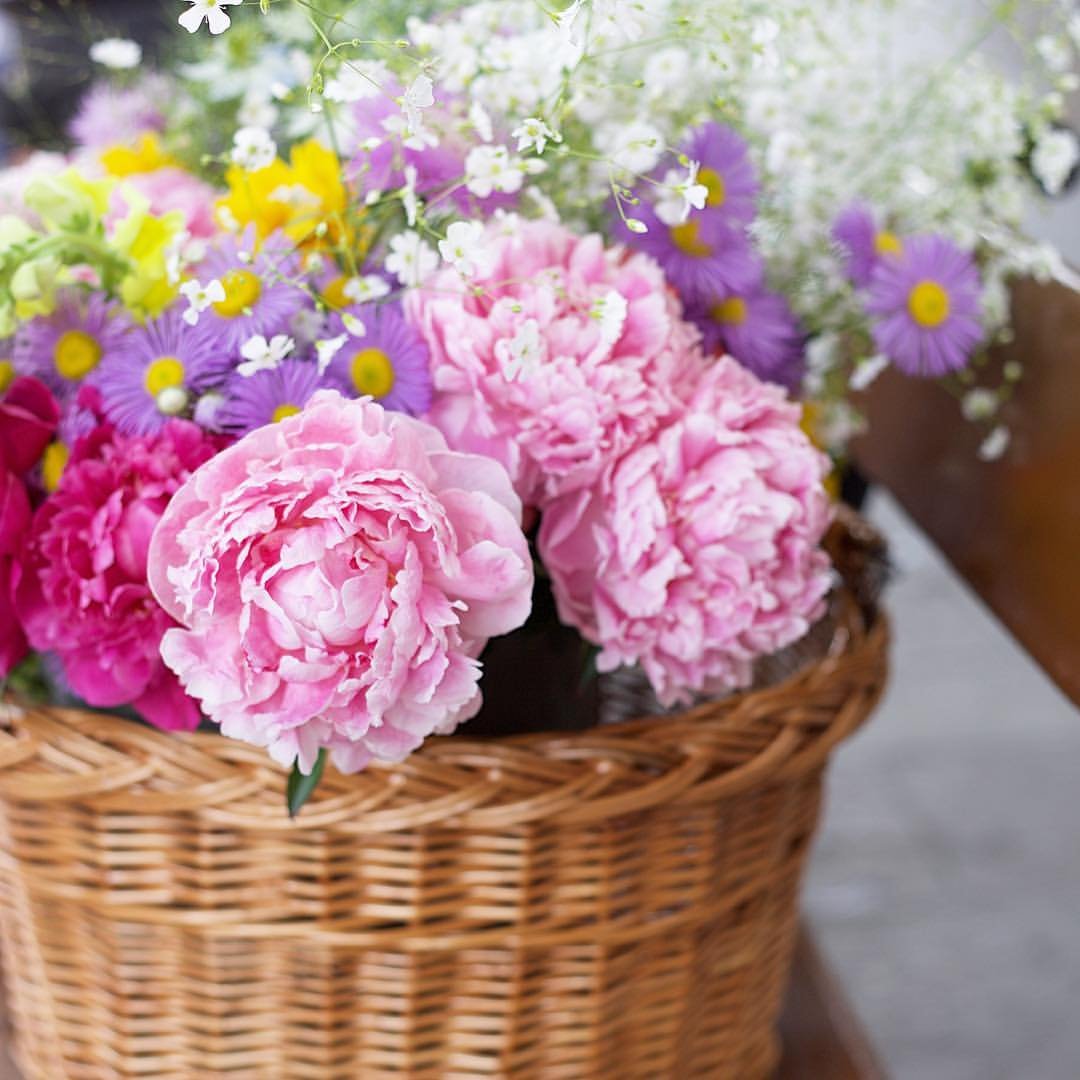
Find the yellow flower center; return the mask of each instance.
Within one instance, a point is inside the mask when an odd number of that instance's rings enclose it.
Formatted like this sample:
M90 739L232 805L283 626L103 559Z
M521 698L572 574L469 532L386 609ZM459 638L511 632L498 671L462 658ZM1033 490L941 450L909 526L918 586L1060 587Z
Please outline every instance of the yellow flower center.
M679 250L692 257L703 258L709 256L712 252L711 247L702 241L699 235L699 222L692 217L685 222L671 227L670 234L672 241Z
M897 255L902 253L903 247L902 242L898 236L893 232L888 230L881 230L875 236L874 242L875 252L879 255Z
M350 279L344 275L340 275L328 283L321 292L322 297L330 307L338 309L348 307L351 302L349 297L345 294L344 290Z
M59 374L66 379L77 380L84 378L98 365L102 355L101 346L93 337L82 331L67 331L58 338L54 351L54 363Z
M917 283L912 289L908 298L908 309L912 318L919 326L930 329L937 327L948 318L950 311L950 302L948 292L936 281L924 280Z
M225 299L213 304L214 310L220 315L227 318L234 318L253 306L258 300L261 294L261 283L257 275L251 271L243 269L234 269L229 271L220 279L225 293Z
M301 412L301 408L293 404L283 403L274 410L271 417L272 423L277 423L287 418L295 415Z
M740 325L745 322L747 315L747 305L744 299L734 296L726 299L716 304L712 309L713 318L720 323L731 325Z
M7 359L0 359L0 393L5 392L11 384L15 376L15 371L12 361Z
M51 493L57 490L69 457L69 450L63 443L54 441L46 447L42 461L42 481L47 492Z
M356 353L352 359L351 368L352 381L359 394L380 398L388 394L394 386L395 380L393 365L385 352L376 348L366 348Z
M723 205L726 199L726 186L722 175L710 168L703 168L698 172L697 182L706 188L708 193L706 203L707 207L718 207Z
M156 398L165 390L182 386L185 378L185 371L182 362L174 356L163 356L155 360L147 367L144 377L144 385L147 392L150 396Z

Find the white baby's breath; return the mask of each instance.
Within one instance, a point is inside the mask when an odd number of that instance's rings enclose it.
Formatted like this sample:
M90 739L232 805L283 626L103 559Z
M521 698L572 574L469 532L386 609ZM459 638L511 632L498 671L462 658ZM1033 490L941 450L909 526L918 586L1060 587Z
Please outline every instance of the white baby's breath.
M94 62L114 70L123 70L137 68L142 58L142 48L137 42L124 38L110 37L95 42L90 46L89 55Z
M438 248L444 260L466 277L472 277L487 271L491 261L491 255L487 248L484 226L480 223L459 221L451 224L447 230L446 238L439 241Z

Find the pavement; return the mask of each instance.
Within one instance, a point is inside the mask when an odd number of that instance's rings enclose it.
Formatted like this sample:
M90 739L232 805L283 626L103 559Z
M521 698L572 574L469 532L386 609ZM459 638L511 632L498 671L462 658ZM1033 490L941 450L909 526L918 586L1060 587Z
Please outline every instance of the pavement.
M809 876L805 906L820 940L894 1080L1075 1080L1080 1074L1080 712L1062 696L887 497L876 497L869 511L891 540L897 576L887 597L895 626L892 683L878 714L835 756L825 818Z

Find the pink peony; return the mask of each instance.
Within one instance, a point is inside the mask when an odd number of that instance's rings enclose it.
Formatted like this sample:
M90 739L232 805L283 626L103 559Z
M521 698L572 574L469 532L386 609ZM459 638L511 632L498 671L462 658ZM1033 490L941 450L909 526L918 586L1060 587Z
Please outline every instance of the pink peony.
M6 467L18 475L24 474L36 464L56 431L60 417L59 407L49 388L35 377L23 376L14 379L0 402L0 467Z
M216 445L192 423L173 419L154 438L122 436L105 423L77 442L58 487L34 515L22 577L16 590L16 607L32 647L57 652L71 688L93 706L112 707L130 704L150 722L165 729L191 729L198 725L199 712L158 655L161 637L173 622L154 600L147 582L147 555L151 534L172 494L216 449Z
M490 454L505 465L526 505L592 485L612 460L645 437L676 404L680 385L697 378L704 366L698 332L685 323L657 265L649 257L605 249L599 236L576 237L564 227L547 222L518 222L509 236L494 226L487 231L491 270L467 285L454 269L444 269L406 296L406 311L423 334L431 350L435 397L429 418L457 449Z
M150 560L150 583L165 609L189 629L168 631L162 644L162 656L225 734L267 748L275 760L310 772L320 749L329 747L340 770L357 771L373 759L397 762L419 747L428 734L446 732L480 708L478 655L489 637L519 627L530 611L532 571L528 547L520 526L521 508L504 469L492 460L449 451L442 436L428 424L384 409L370 399L348 400L333 390L316 393L303 412L250 433L197 472L173 500L154 536Z
M749 683L753 661L800 638L821 613L831 578L828 559L818 545L830 519L830 505L821 483L829 465L799 428L799 411L777 387L763 383L727 356L710 368L684 409L650 439L623 457L596 487L563 496L545 508L539 536L540 553L552 578L561 618L601 648L598 668L609 671L623 664L641 664L664 705L688 700L691 690L712 693Z

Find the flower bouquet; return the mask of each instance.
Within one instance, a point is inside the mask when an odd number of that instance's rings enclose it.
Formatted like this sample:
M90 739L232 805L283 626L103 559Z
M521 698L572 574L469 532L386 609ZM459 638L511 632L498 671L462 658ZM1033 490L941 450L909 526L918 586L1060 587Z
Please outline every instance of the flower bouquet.
M1 925L23 1062L37 1076L469 1076L766 1076L775 1056L772 1028L792 943L796 892L829 749L863 720L882 688L885 638L857 522L833 531L826 453L842 443L848 383L889 362L914 375L963 379L1007 322L991 290L1023 258L1066 271L1022 242L1007 206L982 219L990 194L1031 176L1021 156L1001 150L977 181L981 199L959 209L940 199L914 231L915 201L874 202L896 179L884 166L859 189L817 177L829 140L798 117L826 53L848 5L821 19L724 3L480 3L465 8L186 0L179 17L197 49L166 73L143 70L133 41L98 40L90 55L112 73L82 99L64 155L33 155L5 180L0 233L0 665L13 691L0 749ZM1018 96L1007 109L1051 180L1069 170L1046 100ZM985 389L979 420L991 419L1001 395ZM955 163L928 159L941 185Z

